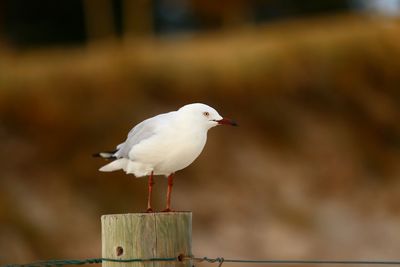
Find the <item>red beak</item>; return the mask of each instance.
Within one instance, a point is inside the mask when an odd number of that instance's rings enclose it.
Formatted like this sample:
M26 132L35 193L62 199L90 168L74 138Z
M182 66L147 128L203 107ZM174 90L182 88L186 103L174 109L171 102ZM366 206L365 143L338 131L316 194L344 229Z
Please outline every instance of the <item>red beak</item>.
M226 118L224 118L220 120L217 120L215 121L219 123L217 124L224 125L238 126L238 124L236 122L236 121Z

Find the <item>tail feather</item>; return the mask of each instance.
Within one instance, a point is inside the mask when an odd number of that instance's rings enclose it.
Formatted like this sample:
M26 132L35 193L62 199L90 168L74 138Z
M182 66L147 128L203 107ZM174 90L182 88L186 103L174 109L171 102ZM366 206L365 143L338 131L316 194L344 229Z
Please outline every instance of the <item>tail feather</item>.
M128 159L124 158L120 158L120 159L115 160L100 168L99 171L105 172L109 172L121 169L125 170L128 162Z

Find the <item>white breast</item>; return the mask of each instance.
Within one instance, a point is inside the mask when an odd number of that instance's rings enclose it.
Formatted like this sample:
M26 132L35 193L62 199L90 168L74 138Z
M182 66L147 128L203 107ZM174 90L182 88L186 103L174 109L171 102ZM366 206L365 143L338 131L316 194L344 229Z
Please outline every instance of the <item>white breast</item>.
M187 138L177 138L174 147L169 150L166 154L165 159L155 166L154 171L156 174L165 175L169 175L169 174L185 168L191 164L201 153L205 145L207 137L206 132L205 134L188 136Z
M153 170L155 175L168 175L189 166L201 153L205 145L207 137L207 130L201 131L195 130L173 131L163 131L163 134L157 135L133 147L129 154L130 154L130 159L141 165L134 168L136 169L140 167L140 169L147 170L148 174ZM141 176L146 174L143 173Z

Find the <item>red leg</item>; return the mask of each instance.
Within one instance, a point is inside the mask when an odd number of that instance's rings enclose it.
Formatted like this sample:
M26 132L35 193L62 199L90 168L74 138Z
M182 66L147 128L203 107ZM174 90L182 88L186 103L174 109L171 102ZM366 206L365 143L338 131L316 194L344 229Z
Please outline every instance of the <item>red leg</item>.
M162 211L167 212L174 211L170 208L171 206L171 195L173 183L173 175L174 175L173 173L168 176L168 183L167 194L166 205L166 209Z
M150 176L149 174L148 183L148 199L147 208L146 212L153 212L153 210L151 206L152 186L153 188L154 183L153 176L153 172L151 172Z

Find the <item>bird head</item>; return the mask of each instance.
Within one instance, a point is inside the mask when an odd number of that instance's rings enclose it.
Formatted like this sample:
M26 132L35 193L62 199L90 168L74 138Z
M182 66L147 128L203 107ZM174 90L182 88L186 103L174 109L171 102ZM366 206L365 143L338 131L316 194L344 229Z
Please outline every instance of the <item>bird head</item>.
M189 104L184 106L177 111L183 115L183 116L192 121L196 121L199 125L204 126L207 130L213 127L220 125L226 125L237 126L236 122L232 120L227 118L223 118L215 109L207 105L199 103L195 103L193 104Z

